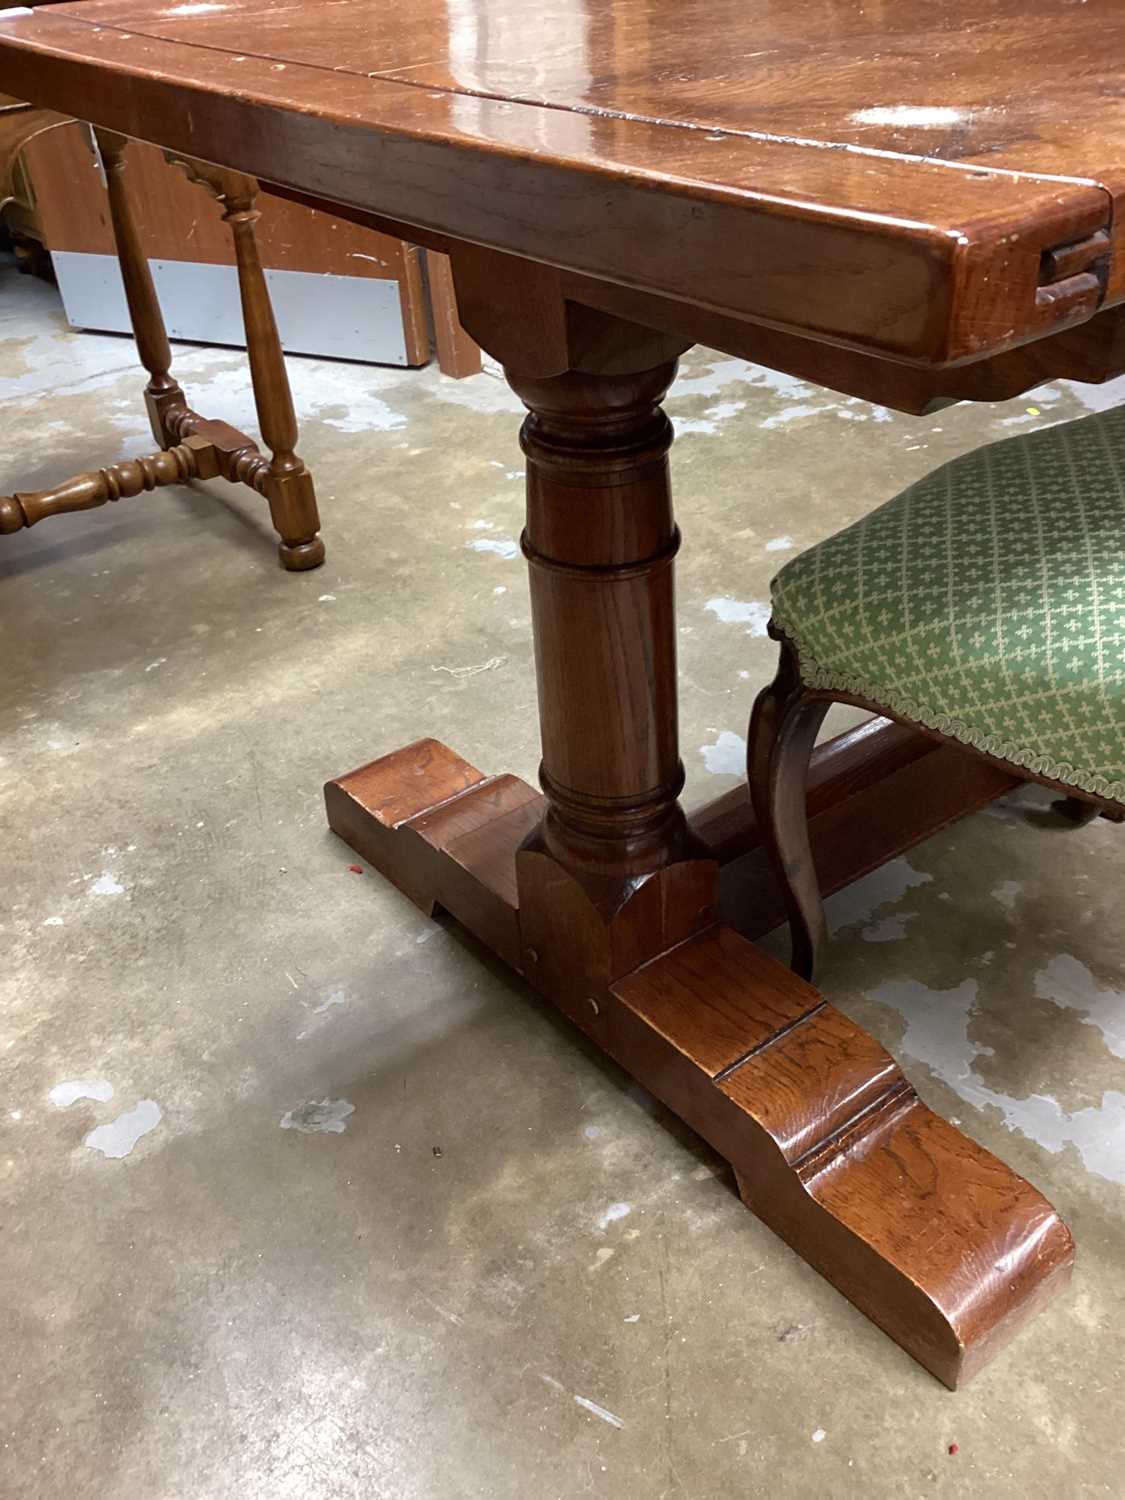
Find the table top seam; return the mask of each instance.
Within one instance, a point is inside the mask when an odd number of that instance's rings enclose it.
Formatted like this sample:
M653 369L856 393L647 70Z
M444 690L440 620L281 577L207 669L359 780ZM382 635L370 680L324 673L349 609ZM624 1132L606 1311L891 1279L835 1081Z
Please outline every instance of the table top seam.
M647 126L753 141L757 143L808 150L833 151L874 160L942 168L977 177L985 173L1018 182L1107 189L1096 177L1049 173L930 155L857 145L853 143L701 123L591 105L567 104L416 81L395 75L402 69L367 72L264 53L164 36L130 28L118 23L88 19L69 6L35 11L35 23L70 21L85 27L91 34L109 30L123 37L136 37L165 46L188 48L196 52L250 58L267 65L278 65L396 85L432 95L480 100L567 115L623 121Z

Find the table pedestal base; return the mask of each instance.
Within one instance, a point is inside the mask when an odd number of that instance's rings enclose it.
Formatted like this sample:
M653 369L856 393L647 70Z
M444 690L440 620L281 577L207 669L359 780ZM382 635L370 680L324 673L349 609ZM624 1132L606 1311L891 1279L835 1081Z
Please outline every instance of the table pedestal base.
M608 983L583 986L574 976L603 969L607 955L575 953L564 974L532 945L555 922L565 923L568 943L575 943L574 899L537 884L533 867L544 802L539 793L514 776L487 777L435 740L422 740L326 785L329 826L427 912L440 905L556 1005L648 1090L663 1101L731 1163L745 1204L935 1376L954 1389L991 1358L1032 1312L1067 1281L1074 1255L1070 1234L1050 1204L1028 1183L925 1106L882 1046L806 984L730 927L712 920L680 941L674 918L663 927L674 935L664 952L639 954ZM716 870L705 856L685 863L684 892L695 891L691 869Z

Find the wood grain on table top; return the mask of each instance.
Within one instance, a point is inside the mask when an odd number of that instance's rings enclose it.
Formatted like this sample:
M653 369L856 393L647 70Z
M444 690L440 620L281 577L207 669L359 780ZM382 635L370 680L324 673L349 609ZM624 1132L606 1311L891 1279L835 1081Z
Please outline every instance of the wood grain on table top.
M1116 0L1040 0L1032 10L1011 0L787 0L330 0L316 5L237 0L153 5L150 0L86 0L0 21L0 86L171 147L211 157L283 185L575 271L900 359L941 364L981 356L1067 326L1125 297L1125 257L1116 248L1043 293L1041 254L1113 226L1114 198L1125 189L1125 94L1117 76L1125 50L1125 8Z

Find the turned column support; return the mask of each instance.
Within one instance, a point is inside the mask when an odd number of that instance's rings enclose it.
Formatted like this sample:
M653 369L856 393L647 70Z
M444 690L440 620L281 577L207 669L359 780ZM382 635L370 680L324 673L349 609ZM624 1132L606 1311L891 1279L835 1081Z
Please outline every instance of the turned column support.
M545 811L516 854L522 966L533 983L551 993L587 1027L606 986L644 960L716 919L717 865L691 833L678 799L684 781L678 746L674 561L679 542L672 506L667 460L673 431L661 404L687 342L565 300L554 270L470 247L457 247L452 260L462 324L481 346L502 363L509 382L529 410L520 435L527 462L527 522L521 543L528 561L536 653Z
M675 374L675 360L633 374L608 376L576 371L541 381L510 374L510 384L530 410L520 435L527 462L527 522L521 545L528 561L537 658L542 756L540 779L550 805L541 834L543 850L575 870L601 878L610 870L628 878L645 877L684 851L687 829L677 800L684 778L678 752L673 570L679 539L673 518L666 459L673 433L660 403Z

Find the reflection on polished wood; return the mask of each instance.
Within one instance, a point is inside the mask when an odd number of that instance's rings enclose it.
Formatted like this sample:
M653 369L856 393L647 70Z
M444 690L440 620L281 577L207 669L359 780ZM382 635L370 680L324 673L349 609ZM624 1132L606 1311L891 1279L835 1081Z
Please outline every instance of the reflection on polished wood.
M1125 181L1125 109L1115 65L1125 46L1125 15L1114 0L1043 0L1032 27L1016 1L955 0L936 15L924 0L888 7L849 3L674 0L474 0L453 27L445 0L416 0L391 14L376 0L346 0L313 10L252 0L229 0L219 9L167 7L142 0L86 0L0 23L0 84L61 108L81 91L96 122L219 162L274 183L662 297L914 363L949 363L993 353L1084 320L1125 293L1116 199Z
M543 754L541 795L513 776L485 776L436 741L420 741L327 785L330 826L426 909L443 906L730 1159L746 1203L861 1308L947 1384L965 1380L1068 1275L1073 1246L1055 1212L1032 1187L925 1108L878 1044L748 941L782 916L745 794L724 798L689 821L679 801L673 572L678 542L668 478L669 425L660 405L679 354L697 340L911 411L948 398L1004 396L1060 373L1101 380L1123 369L1125 106L1117 83L1125 14L1113 0L1042 0L1032 24L1015 0L879 3L856 0L462 0L416 0L395 10L371 0L309 8L252 0L188 8L139 0L92 0L0 22L0 87L18 85L41 105L87 112L100 125L255 176L280 193L448 254L464 331L497 361L526 405L527 528ZM831 890L1013 786L1012 775L892 724L861 729L816 753L809 790L813 852L820 887Z

